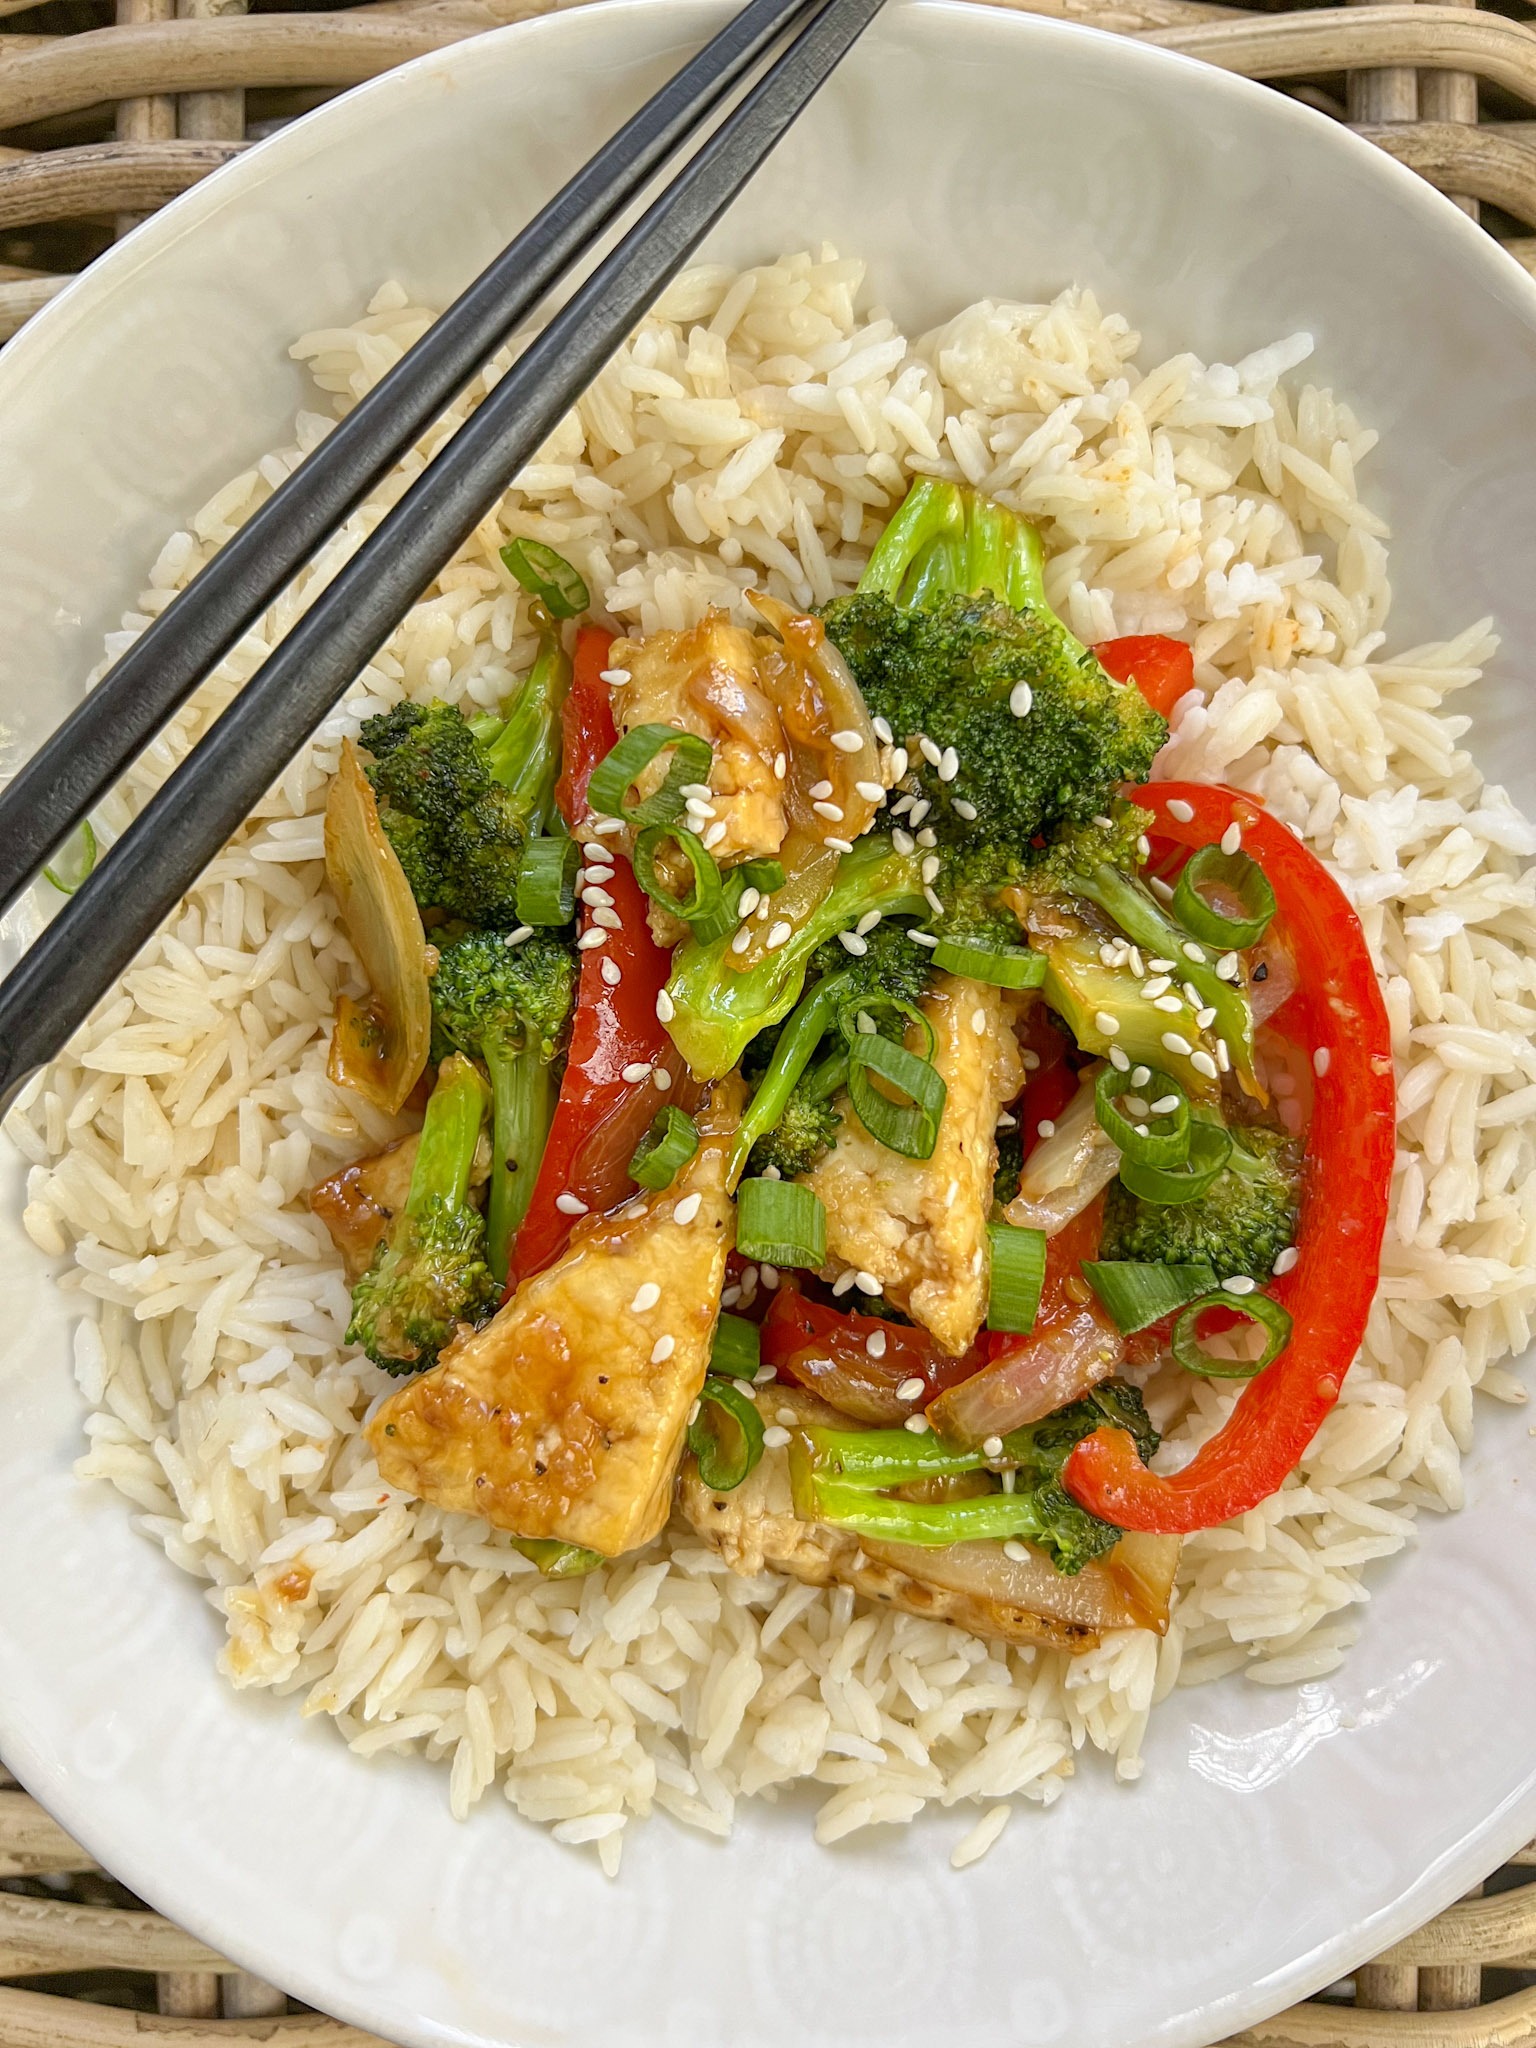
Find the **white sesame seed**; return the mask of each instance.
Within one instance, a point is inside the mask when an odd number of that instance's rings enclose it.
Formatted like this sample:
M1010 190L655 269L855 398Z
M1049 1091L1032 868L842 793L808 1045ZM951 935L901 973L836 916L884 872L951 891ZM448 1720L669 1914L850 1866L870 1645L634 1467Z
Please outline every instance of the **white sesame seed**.
M1186 959L1197 964L1205 964L1207 957L1203 948L1193 941L1185 941L1181 948L1183 954Z
M764 1430L763 1443L765 1448L776 1449L787 1446L790 1441L790 1430L784 1427L776 1424Z
M860 751L864 744L863 736L853 729L842 729L831 734L831 744L841 752L850 753Z
M985 1036L988 1026L987 1014L984 1008L978 1007L973 1011L971 1020L973 1033L979 1037Z
M1191 1053L1191 1064L1195 1071L1212 1081L1218 1077L1219 1070L1216 1062L1208 1052L1201 1049Z
M892 843L896 852L904 856L910 856L915 850L915 842L909 833L897 827L892 834Z
M897 1397L905 1402L919 1399L925 1390L925 1382L921 1376L912 1376L903 1380L896 1389Z
M1170 815L1181 823L1192 822L1195 814L1193 806L1186 800L1174 798L1168 801L1167 807Z
M709 826L703 837L703 845L706 850L712 850L722 842L729 830L726 821L717 821Z
M940 918L944 916L945 906L931 886L925 886L923 893L930 909Z
M884 801L885 790L882 784L866 780L858 780L854 786L857 794L866 801L877 805Z
M1095 817L1093 822L1104 830L1112 830L1115 822L1109 816L1101 814Z
M1238 977L1240 966L1239 955L1235 952L1229 952L1216 963L1215 971L1218 977L1226 981L1235 981Z
M510 947L521 944L532 935L533 928L528 925L519 925L506 935L504 943Z
M1244 1296L1253 1293L1257 1290L1257 1283L1251 1276L1237 1275L1224 1278L1220 1283L1224 1291L1240 1296Z
M1001 1437L993 1435L985 1439L982 1446L984 1453L989 1459L1001 1458L1003 1451L1003 1443Z
M843 931L838 934L839 942L851 956L860 957L866 955L869 949L867 941L855 932Z
M1145 834L1139 834L1136 843L1138 856L1143 862L1151 857L1151 842Z
M854 1273L850 1270L839 1274L832 1284L832 1290L835 1296L841 1297L851 1290L854 1285Z
M824 846L840 854L847 854L853 851L852 843L844 838L828 834L823 841Z
M876 1331L868 1335L865 1341L866 1352L872 1357L879 1358L884 1356L887 1348L887 1339L884 1331Z
M751 943L752 935L748 929L742 927L735 935L731 943L731 949L733 953L740 954L744 953Z
M808 793L812 799L823 799L830 798L833 794L834 786L830 780L824 779L810 786Z
M685 810L689 816L710 819L715 816L714 806L707 797L689 796L685 801Z
M890 765L892 782L900 782L907 772L909 765L909 756L906 748L898 745L892 755Z
M1241 825L1235 820L1227 828L1221 838L1220 844L1222 852L1229 856L1234 855L1240 850L1242 842Z
M601 679L605 682L615 686L621 686L627 684L631 679L631 672L621 667L615 667L601 671Z
M673 1220L678 1224L685 1227L693 1222L697 1216L702 1202L702 1194L696 1191L683 1196L676 1204L673 1211Z
M966 799L955 798L952 806L956 814L967 822L972 822L977 818L978 814L975 806Z
M600 927L596 926L581 935L577 941L577 948L584 951L596 949L606 944L607 932Z
M665 1334L656 1340L650 1354L650 1363L661 1364L671 1357L675 1349L675 1339L669 1334Z
M1130 1073L1130 1080L1132 1085L1139 1088L1144 1087L1148 1084L1151 1078L1151 1069L1144 1065L1137 1065Z
M944 783L950 783L957 777L960 765L957 751L952 745L945 748L937 770L940 781Z
M751 915L758 907L763 899L763 893L756 888L750 886L743 891L738 907L739 915L744 918Z
M772 913L772 904L771 897L765 895L754 914L759 921L766 922Z
M781 751L775 754L773 766L775 778L779 780L785 779L787 772L787 755Z
M943 1205L946 1210L951 1209L959 1191L959 1183L957 1178L951 1178L947 1184L943 1200Z
M590 906L597 906L612 909L614 901L612 895L606 890L595 885L583 888L581 892L581 901Z
M1231 1059L1227 1041L1223 1038L1218 1038L1215 1042L1215 1053L1220 1072L1224 1074L1231 1070Z
M1213 1006L1206 1006L1199 1009L1196 1013L1196 1024L1203 1031L1208 1029L1214 1023L1217 1013Z
M935 881L940 871L941 863L937 855L929 854L922 860L920 872L922 882L926 885Z
M713 791L708 783L695 782L682 785L679 793L686 799L699 799L707 801L711 798Z
M670 1070L662 1066L656 1066L652 1076L653 1085L659 1090L665 1092L671 1088L674 1079Z
M869 910L859 920L855 928L858 935L863 937L876 928L882 920L882 913L878 910Z
M1153 999L1153 1006L1162 1012L1168 1014L1178 1014L1185 1006L1181 998L1173 994L1163 994Z
M912 929L907 932L908 938L913 942L930 949L938 946L940 942L938 938L926 932Z
M1191 1043L1180 1034L1171 1031L1163 1034L1160 1041L1163 1048L1173 1054L1188 1057L1192 1051Z
M919 736L918 743L924 759L935 768L939 766L943 757L942 752L937 743L925 734Z
M915 1414L906 1418L904 1426L909 1432L916 1434L928 1433L931 1426L926 1416L921 1414Z
M1171 959L1155 958L1148 958L1147 965L1150 971L1155 974L1168 974L1175 968L1177 963Z
M1119 1032L1120 1026L1119 1020L1108 1012L1100 1010L1096 1014L1094 1022L1099 1032L1109 1038Z
M582 884L605 885L613 879L615 868L610 864L590 864L582 870Z
M1012 1494L1015 1490L1016 1472L1012 1467L1002 1470L1000 1475L1002 1490L1005 1494Z
M628 1083L640 1082L648 1078L652 1071L652 1063L647 1061L636 1061L628 1064L621 1070L621 1078Z
M866 1270L860 1269L855 1272L855 1284L861 1292L873 1295L881 1293L881 1283L878 1278Z
M1175 893L1172 885L1159 876L1154 875L1146 877L1149 888L1162 902L1167 903L1171 902Z
M1125 1111L1130 1117L1144 1119L1154 1113L1144 1098L1133 1094L1128 1094L1123 1099Z
M1145 982L1141 990L1142 997L1149 1002L1157 999L1167 993L1172 983L1167 975L1159 975Z
M617 930L622 928L622 920L615 910L606 906L601 906L591 910L592 923L595 927L605 930Z
M910 824L915 828L921 825L922 821L927 815L931 808L929 801L925 799L913 805L908 815ZM934 843L930 839L929 844Z
M1017 1127L1017 1118L1007 1109L1000 1111L996 1119L995 1128L999 1130L1009 1130Z
M755 1383L737 1379L734 1383L744 1398L754 1402L758 1399Z
M769 950L775 950L787 943L793 932L793 927L788 921L780 919L772 925L767 936L766 944Z
M612 860L612 850L596 840L590 840L582 843L582 853L589 862L606 863Z
M1294 1247L1288 1247L1280 1252L1274 1263L1274 1272L1276 1276L1282 1276L1294 1270L1299 1262L1299 1251Z
M560 1213L573 1217L588 1214L588 1205L575 1195L568 1192L562 1192L556 1197L555 1206Z
M622 971L618 963L610 958L605 958L600 964L601 977L605 985L612 987L618 986L622 980Z
M842 807L834 803L825 801L817 801L811 806L817 815L829 822L836 823L843 823L844 813Z
M936 834L930 827L916 832L916 843L918 847L926 850L935 847L937 843ZM917 812L913 811L912 818L913 823L917 823ZM926 810L928 806L921 807Z
M1112 1066L1123 1073L1129 1070L1130 1062L1128 1057L1120 1047L1110 1046L1108 1055Z
M878 739L885 744L892 744L894 737L893 731L887 720L881 716L875 716L872 721L873 728Z
M1326 1076L1331 1064L1331 1053L1328 1047L1319 1047L1313 1052L1312 1063L1315 1074L1320 1078Z
M660 1286L655 1282L647 1281L638 1288L630 1306L632 1312L638 1314L645 1313L656 1305L660 1298Z
M1022 1563L1028 1561L1029 1554L1024 1544L1016 1539L1009 1539L1003 1543L1003 1554L1012 1561Z
M1013 716L1021 718L1028 715L1032 707L1033 697L1031 686L1026 682L1020 682L1014 686L1009 698L1009 707Z
M1170 1094L1160 1097L1150 1104L1150 1113L1154 1115L1166 1115L1175 1113L1179 1106L1181 1098L1176 1094Z
M742 1296L741 1286L732 1284L724 1288L721 1297L722 1306L728 1309L734 1307L740 1303Z
M590 828L596 835L612 835L621 832L624 828L625 821L620 817L606 817L592 823Z
M666 988L661 988L656 997L655 1009L658 1020L664 1023L671 1021L675 1015L675 1004Z
M1137 1134L1142 1137L1148 1137L1150 1134L1148 1125L1144 1122L1138 1122L1134 1127Z
M689 1412L688 1424L690 1428L698 1419L702 1405L700 1399L695 1399Z
M1139 979L1147 972L1139 949L1132 944L1128 950L1128 960L1132 974Z
M1056 1127L1054 1120L1046 1118L1040 1120L1037 1127L1038 1133L1041 1138L1050 1138L1055 1135Z

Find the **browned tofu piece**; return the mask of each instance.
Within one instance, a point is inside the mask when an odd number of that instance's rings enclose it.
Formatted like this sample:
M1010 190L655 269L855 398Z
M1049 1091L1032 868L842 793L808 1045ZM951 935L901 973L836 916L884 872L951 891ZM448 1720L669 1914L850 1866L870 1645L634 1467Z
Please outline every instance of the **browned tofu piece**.
M878 1143L846 1106L836 1145L805 1179L825 1203L830 1270L864 1270L877 1278L887 1299L930 1331L947 1353L961 1356L973 1342L985 1316L989 1284L989 1242L987 1232L996 1162L995 1126L1000 1108L1017 1094L1024 1076L1013 1028L1018 998L990 985L947 973L937 980L922 1006L937 1036L932 1060L948 1089L936 1147L929 1160L911 1160Z
M729 1493L717 1493L703 1484L692 1456L685 1458L679 1478L678 1507L690 1526L718 1552L733 1571L749 1577L771 1568L813 1585L846 1584L863 1596L929 1619L947 1621L981 1636L1075 1652L1095 1647L1106 1629L1134 1626L1165 1630L1179 1538L1125 1537L1112 1553L1073 1576L1060 1575L1042 1553L1022 1545L1023 1556L1007 1557L1000 1543L977 1542L936 1549L861 1539L851 1531L796 1520L791 1493L788 1449L768 1449L744 1482ZM798 1425L817 1423L844 1429L857 1426L803 1390L773 1384L760 1390L759 1403L766 1420Z
M642 640L617 640L610 653L610 667L628 670L631 680L614 691L615 717L623 731L648 723L671 725L707 738L715 749L709 782L715 819L726 828L710 848L721 865L744 856L777 853L786 834L782 776L775 765L786 758L786 743L778 711L757 682L757 640L718 610L711 610L698 625L683 632L658 632ZM658 764L637 785L644 795L662 778Z
M724 1178L729 1136L739 1113L739 1084L732 1084L698 1120L713 1127L671 1189L639 1196L614 1215L586 1222L556 1265L528 1280L491 1322L454 1340L433 1369L400 1387L380 1408L366 1431L386 1482L445 1508L475 1514L518 1535L561 1540L614 1556L649 1542L665 1523L689 1414L705 1376L735 1221Z

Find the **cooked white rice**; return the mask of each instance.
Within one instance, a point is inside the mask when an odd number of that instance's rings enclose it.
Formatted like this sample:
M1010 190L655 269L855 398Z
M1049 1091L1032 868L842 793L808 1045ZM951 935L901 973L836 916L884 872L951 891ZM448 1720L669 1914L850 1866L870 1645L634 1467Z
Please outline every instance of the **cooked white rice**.
M1386 526L1357 496L1356 473L1377 438L1326 391L1280 383L1310 352L1303 334L1226 367L1183 354L1143 374L1134 330L1078 289L1047 305L979 304L917 343L862 299L864 266L823 251L741 273L703 267L683 276L424 600L8 1126L31 1164L26 1227L80 1301L75 1370L91 1412L81 1476L110 1482L227 1620L229 1679L293 1695L365 1756L412 1748L448 1762L451 1806L463 1815L498 1781L514 1807L617 1868L626 1824L656 1808L723 1836L739 1799L809 1779L822 1789L817 1838L911 1818L928 1802L969 1807L952 1860L984 1854L1019 1796L1050 1804L1087 1747L1134 1779L1149 1711L1173 1686L1235 1672L1275 1685L1332 1671L1360 1626L1369 1564L1408 1543L1419 1511L1457 1507L1477 1388L1505 1402L1526 1397L1501 1360L1526 1348L1535 1293L1536 955L1531 826L1459 747L1468 720L1443 708L1495 651L1486 620L1447 641L1387 655ZM1187 1544L1167 1639L1126 1631L1072 1662L770 1577L738 1580L682 1530L587 1580L548 1583L486 1526L384 1488L359 1426L386 1379L342 1344L349 1295L305 1188L395 1132L324 1073L335 996L358 980L321 868L321 809L342 736L407 693L493 707L533 657L525 604L496 555L509 535L536 535L575 559L618 623L677 628L759 580L801 606L844 590L913 471L961 476L1045 523L1051 597L1084 640L1146 630L1189 635L1202 697L1187 699L1161 771L1243 783L1308 836L1357 902L1384 978L1400 1069L1400 1144L1381 1287L1362 1357L1300 1471L1263 1507ZM107 658L118 654L431 320L389 284L356 323L301 339L324 409L299 414L294 443L241 474L165 546ZM139 766L100 822L112 836L456 424L461 408L366 507ZM1185 1379L1152 1400L1186 1446L1218 1426L1233 1394Z

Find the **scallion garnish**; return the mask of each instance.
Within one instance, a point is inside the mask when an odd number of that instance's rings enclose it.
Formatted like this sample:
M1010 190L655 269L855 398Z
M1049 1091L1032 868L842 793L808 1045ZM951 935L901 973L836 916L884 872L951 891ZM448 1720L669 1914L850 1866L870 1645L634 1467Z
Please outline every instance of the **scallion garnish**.
M1046 1267L1047 1241L1044 1231L993 1221L987 1225L991 1250L990 1283L987 1325L990 1330L1021 1335L1032 1331L1037 1317Z
M590 807L599 814L621 817L637 830L675 822L685 810L683 788L690 783L707 783L713 758L712 747L700 736L663 724L648 724L636 727L619 739L593 772L587 793ZM666 748L672 748L672 757L662 785L650 796L632 805L625 802L631 785Z
M696 1460L701 1481L714 1492L727 1492L740 1485L762 1457L764 1424L754 1403L730 1377L707 1376L700 1394L697 1413L688 1428L687 1443Z
M1111 1261L1083 1261L1082 1273L1121 1334L1130 1335L1164 1319L1196 1297L1207 1293L1216 1286L1217 1275L1208 1264Z
M802 1183L764 1178L743 1179L737 1196L737 1249L744 1258L781 1266L819 1268L826 1259L826 1212L822 1202L812 1189Z
M58 867L44 866L42 874L57 890L66 895L72 895L92 873L98 857L98 843L91 823L84 819L75 838L66 844Z
M759 1327L746 1319L723 1311L718 1320L713 1340L709 1369L711 1373L742 1379L753 1379L761 1366L761 1339Z
M1275 893L1259 865L1245 852L1225 853L1219 844L1209 844L1194 852L1178 878L1172 906L1174 914L1196 939L1224 950L1243 948L1257 943L1263 936L1277 909ZM1233 917L1217 910L1202 892L1202 885L1216 884L1237 897L1246 915Z
M1226 1166L1232 1147L1231 1138L1223 1125L1197 1118L1190 1125L1188 1158L1177 1168L1143 1164L1129 1158L1122 1159L1119 1178L1130 1192L1149 1202L1167 1205L1191 1202L1207 1192Z
M858 1033L849 1041L847 1086L850 1102L861 1123L878 1142L907 1158L928 1159L934 1152L947 1095L947 1084L929 1061L876 1033ZM907 1103L896 1102L876 1084L876 1077L907 1095Z
M565 1578L585 1575L607 1563L609 1559L594 1551L554 1539L513 1537L509 1538L512 1547L535 1564L543 1575L553 1578Z
M741 921L741 904L748 888L756 888L761 895L770 895L784 885L784 869L776 859L754 858L741 863L723 874L720 897L709 910L691 919L692 937L700 945L709 945L735 931Z
M696 834L675 824L645 827L633 844L633 870L644 891L667 912L688 924L711 917L722 901L722 886L719 868ZM671 840L692 869L692 888L686 898L675 897L660 878L656 863L657 850Z
M521 923L537 926L555 926L569 922L575 910L575 881L580 862L579 848L571 838L553 836L536 838L527 847L517 879L516 912Z
M589 608L590 596L586 583L570 562L547 545L531 539L517 539L505 545L500 551L502 561L509 572L525 591L539 600L553 619L574 618Z
M1046 956L1027 947L994 944L962 938L944 938L932 951L935 967L996 986L1009 989L1037 988L1043 984L1047 968Z
M673 1105L668 1105L655 1119L633 1154L629 1164L630 1177L647 1189L660 1190L669 1186L679 1170L696 1152L699 1140L696 1126L690 1117Z
M1132 1091L1127 1075L1106 1064L1095 1082L1095 1109L1099 1125L1127 1160L1146 1167L1178 1167L1189 1158L1191 1139L1191 1113L1187 1092L1177 1079L1157 1069L1152 1070L1150 1080L1137 1093L1158 1102L1177 1097L1175 1109L1155 1112L1148 1106L1144 1115L1130 1116L1120 1106L1120 1099Z
M1289 1342L1293 1318L1280 1304L1262 1293L1237 1296L1218 1288L1189 1303L1174 1323L1170 1344L1176 1361L1187 1370L1206 1377L1247 1380L1253 1378L1274 1362ZM1234 1312L1264 1329L1266 1336L1264 1349L1257 1361L1231 1360L1211 1356L1199 1343L1197 1325L1202 1313L1219 1308Z

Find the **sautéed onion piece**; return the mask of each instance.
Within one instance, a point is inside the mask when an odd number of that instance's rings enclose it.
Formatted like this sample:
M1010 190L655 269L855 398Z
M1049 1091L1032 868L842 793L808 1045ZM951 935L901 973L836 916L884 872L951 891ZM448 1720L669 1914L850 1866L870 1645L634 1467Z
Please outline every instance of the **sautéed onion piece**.
M1085 1068L1076 1096L1057 1120L1054 1134L1037 1145L1022 1167L1017 1195L1005 1211L1009 1223L1054 1234L1087 1208L1117 1174L1122 1156L1097 1119L1094 1096L1099 1064Z
M1039 1420L1074 1401L1117 1370L1124 1361L1124 1344L1118 1333L1086 1306L1052 1323L980 1371L942 1392L925 1410L931 1425L949 1442L969 1448Z
M978 1541L941 1548L927 1548L864 1539L865 1554L894 1566L918 1580L1066 1622L1102 1631L1132 1626L1166 1632L1181 1539L1133 1535L1124 1536L1112 1552L1070 1576L1058 1572L1047 1557L1029 1545L1018 1546L1022 1555L1008 1556L1000 1542Z

